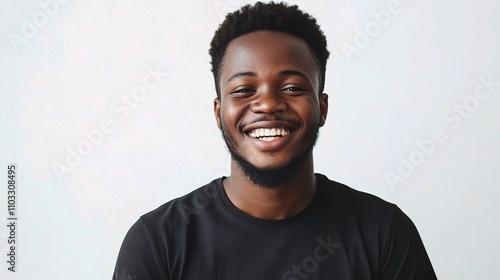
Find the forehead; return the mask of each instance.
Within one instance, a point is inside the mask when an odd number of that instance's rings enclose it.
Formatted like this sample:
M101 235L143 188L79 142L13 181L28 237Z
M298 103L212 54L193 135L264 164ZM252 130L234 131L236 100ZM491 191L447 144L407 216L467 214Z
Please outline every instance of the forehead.
M225 83L229 77L236 73L244 71L251 71L257 73L257 75L272 75L284 70L297 70L302 72L307 75L313 84L317 86L317 79L316 64L312 54L306 42L302 39L282 32L264 31L259 31L247 34L234 39L228 46L222 63L221 84Z

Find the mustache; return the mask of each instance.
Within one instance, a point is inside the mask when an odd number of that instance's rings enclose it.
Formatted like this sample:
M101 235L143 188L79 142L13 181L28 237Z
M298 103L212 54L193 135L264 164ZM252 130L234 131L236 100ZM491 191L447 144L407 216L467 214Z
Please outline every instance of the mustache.
M280 121L292 124L294 126L300 126L300 122L290 119L286 117L281 114L277 114L275 113L273 114L269 114L263 115L252 120L241 124L239 125L240 131L245 127L245 126L264 121Z

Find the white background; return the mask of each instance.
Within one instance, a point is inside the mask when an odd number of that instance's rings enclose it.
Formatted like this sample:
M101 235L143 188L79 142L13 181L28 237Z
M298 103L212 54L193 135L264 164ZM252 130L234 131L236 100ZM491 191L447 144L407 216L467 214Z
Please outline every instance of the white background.
M0 179L0 279L110 279L120 245L126 232L139 216L222 175L228 175L229 157L213 117L214 88L208 54L209 42L224 14L248 2L239 0L181 1L132 0L51 2L46 9L43 4L50 1L2 1L0 11ZM500 240L500 190L500 125L498 112L500 108L500 30L500 1L419 1L401 0L399 5L390 6L387 1L298 1L291 1L317 18L327 37L330 53L325 90L330 96L329 115L315 151L316 170L336 180L395 203L407 213L418 227L439 279L493 279L500 277ZM17 273L7 272L7 164L17 164ZM155 69L163 74L155 88L147 90L142 101L133 100L126 115L123 98L130 98ZM107 120L114 129L90 146L83 132L99 130L99 123ZM441 141L428 144L435 129L442 132ZM489 92L479 80L496 80ZM387 174L401 176L398 181L388 182ZM68 154L82 152L80 163ZM465 111L460 115L456 108L465 102ZM377 22L376 18L388 12L391 16ZM488 96L473 97L477 89ZM355 53L348 54L345 48L356 49ZM417 142L427 144L420 149Z

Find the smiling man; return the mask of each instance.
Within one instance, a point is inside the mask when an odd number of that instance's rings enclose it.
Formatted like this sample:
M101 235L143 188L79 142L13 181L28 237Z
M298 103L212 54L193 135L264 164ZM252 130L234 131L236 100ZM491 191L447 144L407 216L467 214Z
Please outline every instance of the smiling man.
M219 178L185 196L176 199L141 217L128 232L120 251L114 275L115 279L226 279L230 280L253 279L437 279L415 226L407 216L396 206L371 195L357 191L314 172L312 151L318 137L319 128L325 124L328 110L328 97L324 92L326 63L329 54L326 48L326 39L315 20L296 6L257 3L228 15L215 34L211 44L210 52L217 96L214 102L215 117L231 156L231 175Z

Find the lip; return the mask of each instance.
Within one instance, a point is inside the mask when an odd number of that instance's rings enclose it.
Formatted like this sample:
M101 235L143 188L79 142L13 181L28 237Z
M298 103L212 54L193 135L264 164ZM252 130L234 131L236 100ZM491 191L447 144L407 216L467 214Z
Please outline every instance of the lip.
M298 125L285 121L278 121L275 120L271 121L259 121L248 125L244 127L243 132L257 148L263 151L270 151L277 150L284 146L298 128ZM276 128L285 129L290 132L288 135L279 137L271 141L267 141L252 137L249 134L251 131L260 128Z
M255 129L262 128L276 128L285 129L289 131L290 132L292 132L298 128L298 125L292 123L287 121L274 120L272 121L260 121L247 125L242 129L243 133L247 134L251 131Z

